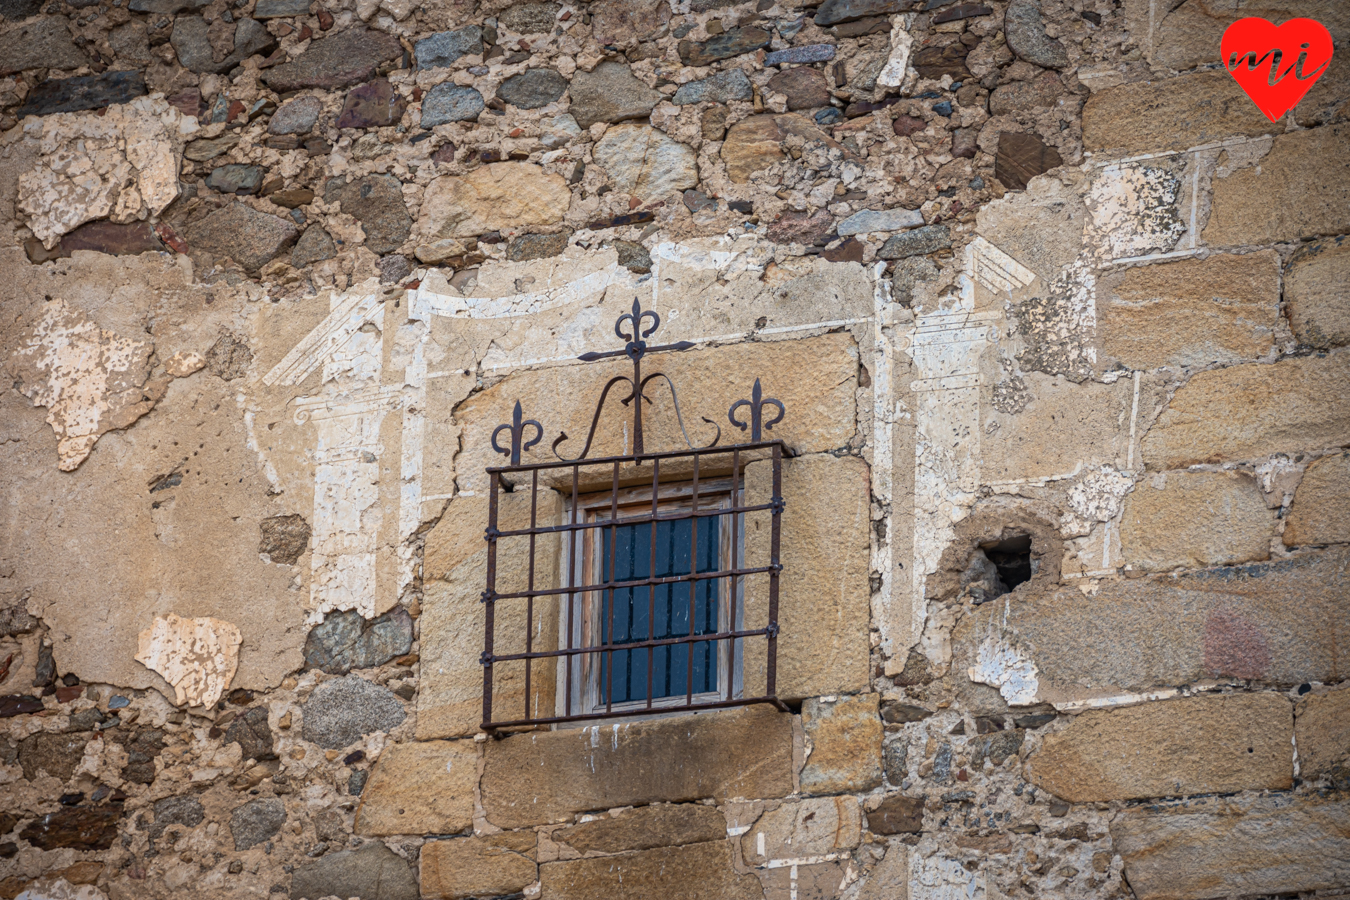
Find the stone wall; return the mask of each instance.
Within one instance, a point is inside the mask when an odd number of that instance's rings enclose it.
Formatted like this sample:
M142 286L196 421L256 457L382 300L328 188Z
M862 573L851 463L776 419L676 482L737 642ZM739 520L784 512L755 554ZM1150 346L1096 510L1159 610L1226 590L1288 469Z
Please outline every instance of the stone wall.
M1318 18L1345 45L1350 14L1335 0L1220 3L892 0L439 0L0 0L0 441L6 461L0 555L0 900L199 898L839 898L843 900L1340 897L1350 890L1350 348L1350 63L1343 51L1291 114L1269 122L1217 64L1218 36L1240 15ZM676 383L691 439L741 439L724 412L760 382L788 411L771 435L787 443L778 683L785 704L487 737L481 723L484 549L491 436L519 402L548 432L525 459L543 461L559 431L584 440L595 398L623 361L580 363L581 352L618 349L612 323L636 302L661 314L660 340L695 346L650 360ZM500 701L551 710L554 672L499 684ZM681 443L664 394L653 398L649 448ZM629 447L622 413L599 423L597 453ZM744 469L747 497L768 490L763 461ZM559 521L565 499L549 485L537 515ZM503 502L503 521L528 521L525 493ZM547 546L538 578L558 580L558 547ZM746 690L763 685L762 657L746 658ZM747 615L765 609L764 586L746 586ZM546 603L538 638L558 640Z

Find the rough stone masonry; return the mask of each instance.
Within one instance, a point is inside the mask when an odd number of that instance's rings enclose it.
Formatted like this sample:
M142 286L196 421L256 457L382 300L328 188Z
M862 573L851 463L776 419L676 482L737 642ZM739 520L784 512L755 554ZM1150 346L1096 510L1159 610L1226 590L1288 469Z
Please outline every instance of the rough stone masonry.
M1195 900L1350 897L1350 6L1336 0L1273 0L1265 4L1098 0L0 0L0 482L0 900L598 898ZM542 461L556 432L582 435L611 364L577 362L582 351L616 349L612 322L636 300L662 315L662 339L696 345L663 358L699 442L754 383L786 404L783 536L779 693L790 711L764 707L489 736L480 732L487 478L492 433L519 400L549 434L525 459ZM1330 68L1290 114L1270 123L1218 64L1219 35L1242 15L1317 18L1338 43ZM500 697L552 710L553 681L505 682ZM540 583L565 577L557 542L541 541ZM602 419L596 440L615 453L629 440L618 415ZM767 468L745 468L746 495L765 496ZM529 504L509 493L501 515L528 522ZM656 425L648 445L675 448L679 430ZM552 491L536 513L561 517L564 495ZM521 577L523 556L503 555L502 577ZM747 691L763 678L762 662L744 660Z

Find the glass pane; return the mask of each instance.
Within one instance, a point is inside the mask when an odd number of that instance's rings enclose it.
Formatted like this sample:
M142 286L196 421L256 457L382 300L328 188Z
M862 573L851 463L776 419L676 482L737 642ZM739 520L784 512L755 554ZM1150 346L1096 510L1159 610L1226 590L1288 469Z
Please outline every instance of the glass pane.
M718 579L619 589L603 591L599 630L601 645L715 633L718 629ZM654 538L651 522L600 530L602 567L596 581L624 581L716 571L719 567L719 518L699 518L696 548L692 519L657 523ZM717 691L717 664L716 641L619 650L600 656L600 702L644 701L648 695L648 670L650 661L652 699L686 695L691 685L691 650L693 693ZM691 555L697 553L697 569L691 565Z

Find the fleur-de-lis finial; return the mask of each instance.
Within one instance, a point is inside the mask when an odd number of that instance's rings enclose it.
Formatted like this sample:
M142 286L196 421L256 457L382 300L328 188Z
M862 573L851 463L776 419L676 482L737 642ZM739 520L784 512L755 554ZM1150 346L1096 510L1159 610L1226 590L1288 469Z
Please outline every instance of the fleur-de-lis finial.
M521 403L517 401L514 408L512 423L499 425L493 432L491 438L491 445L495 451L508 457L512 466L519 465L522 451L530 449L542 439L544 431L541 424L535 420L523 420L523 413ZM511 434L511 444L509 449L498 445L498 435L505 430ZM529 441L522 444L524 427L533 425L537 434Z
M781 421L785 415L785 407L778 399L762 397L761 381L757 378L753 386L750 400L741 399L735 402L728 411L728 418L731 423L742 430L750 429L752 443L759 443L762 439L761 429L770 431L773 425ZM735 415L737 409L743 406L750 407L750 421L746 423L738 420ZM762 421L763 408L770 405L777 408L777 415L766 423Z

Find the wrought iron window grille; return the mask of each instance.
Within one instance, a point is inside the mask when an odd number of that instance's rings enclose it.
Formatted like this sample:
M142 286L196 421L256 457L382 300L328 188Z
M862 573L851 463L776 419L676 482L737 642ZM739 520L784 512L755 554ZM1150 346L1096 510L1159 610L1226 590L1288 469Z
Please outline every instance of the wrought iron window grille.
M660 316L635 302L614 324L624 349L581 354L582 362L625 356L632 361L632 375L617 375L603 386L581 453L571 458L559 450L571 438L562 430L551 444L552 461L522 462L522 454L542 441L546 428L515 403L512 420L492 431L491 445L509 464L489 468L486 583L484 592L483 730L557 725L561 723L768 703L788 709L776 696L782 461L789 450L782 441L763 437L787 414L783 403L764 394L758 377L748 398L734 402L726 419L751 439L745 443L720 446L721 427L704 417L716 429L711 443L695 447L686 430L673 380L660 371L642 375L643 360L650 354L691 349L690 341L651 346L646 342L660 327ZM658 380L668 386L684 449L649 452L644 443L643 406L652 402L647 389ZM609 393L621 385L629 392L619 403L631 408L632 452L589 458ZM504 528L501 501L512 485L518 490L529 484L528 524ZM514 540L526 563L511 570L525 583L513 586L498 562ZM768 485L757 483L761 497L747 494L747 465L768 463ZM540 520L541 496L556 489L563 514L555 521ZM745 531L753 523L756 548L766 557L751 565ZM551 568L548 553L560 556Z

